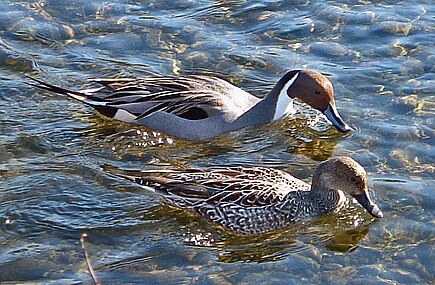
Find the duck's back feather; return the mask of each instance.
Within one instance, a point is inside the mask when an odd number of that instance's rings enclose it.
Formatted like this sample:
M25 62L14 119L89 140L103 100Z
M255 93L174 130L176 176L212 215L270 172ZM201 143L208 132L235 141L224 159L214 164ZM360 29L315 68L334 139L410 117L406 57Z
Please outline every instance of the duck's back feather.
M246 111L260 100L237 87L221 79L215 77L199 76L190 76L188 77L168 77L127 79L93 79L90 81L103 85L103 87L93 92L102 100L106 101L108 106L125 110L135 115L139 119L160 111L170 113L190 120L204 119L217 115L223 118L229 117L228 115L222 116L223 112L227 113L229 112L234 113L230 116L235 119Z

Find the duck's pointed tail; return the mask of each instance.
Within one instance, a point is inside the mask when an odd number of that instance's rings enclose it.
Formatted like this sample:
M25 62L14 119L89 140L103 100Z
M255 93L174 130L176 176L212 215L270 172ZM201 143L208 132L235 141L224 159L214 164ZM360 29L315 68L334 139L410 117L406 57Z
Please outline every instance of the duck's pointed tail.
M118 173L114 174L114 175L131 181L148 191L158 194L163 201L168 204L180 208L194 210L194 204L199 201L203 201L210 197L210 190L206 187L194 182L187 182L167 177L140 175L133 175ZM172 171L172 173L177 173L177 171ZM164 173L171 173L171 171L167 172Z
M45 90L59 94L65 95L89 105L95 109L100 113L105 116L112 118L116 116L118 109L108 105L109 103L103 99L98 97L92 94L102 89L101 88L91 89L76 91L71 90L48 83L30 76L26 75L26 77L37 83L29 82L25 82L26 84Z
M85 103L93 106L96 102L97 105L106 104L101 99L95 98L95 96L91 96L82 91L75 91L63 88L43 81L27 75L25 75L27 78L37 83L39 83L38 84L27 82L25 82L26 84L42 89L56 93L61 94L67 95L77 100L81 101Z

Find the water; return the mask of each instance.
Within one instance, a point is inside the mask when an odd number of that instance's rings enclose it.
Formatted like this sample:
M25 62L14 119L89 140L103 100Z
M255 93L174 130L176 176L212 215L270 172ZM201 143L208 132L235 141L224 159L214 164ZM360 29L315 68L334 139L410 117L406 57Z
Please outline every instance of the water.
M298 0L230 1L4 1L0 5L0 280L19 283L54 284L92 284L82 249L83 245L98 279L103 284L257 284L431 284L435 281L433 260L435 239L434 209L435 133L434 61L435 26L433 1L312 1ZM69 88L83 86L88 77L190 74L211 74L220 76L259 96L264 96L286 69L311 68L327 74L335 86L337 105L343 117L356 131L344 136L331 128L316 112L302 108L294 120L287 119L253 130L243 130L205 142L188 142L154 133L149 129L103 119L90 109L68 98L35 89L23 83L26 73ZM376 221L358 206L350 204L343 213L320 218L307 224L256 237L239 237L223 231L189 213L160 205L156 197L142 192L128 182L113 178L109 173L116 169L176 169L196 167L243 165L277 167L309 182L315 165L334 155L351 155L368 170L371 191L386 217Z

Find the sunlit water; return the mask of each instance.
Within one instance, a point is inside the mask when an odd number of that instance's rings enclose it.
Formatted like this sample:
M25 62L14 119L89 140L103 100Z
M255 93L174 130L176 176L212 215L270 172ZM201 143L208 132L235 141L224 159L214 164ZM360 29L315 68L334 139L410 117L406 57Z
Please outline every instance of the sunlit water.
M431 1L276 1L272 0L256 1L10 1L0 3L0 281L63 284L93 283L82 249L84 245L97 279L104 284L393 284L425 284L434 282L435 226L434 220L435 122L434 72L435 60L435 4ZM343 117L356 130L345 136L331 128L317 113L302 106L294 119L287 119L253 130L242 130L205 142L187 142L156 133L152 130L101 118L89 108L68 98L41 91L24 84L23 74L31 74L55 84L73 88L83 87L88 77L191 74L211 74L220 76L261 97L266 94L285 70L298 68L316 69L327 75L335 85L337 105ZM186 212L160 205L157 197L143 192L130 183L113 177L110 173L118 169L181 169L187 167L230 166L237 165L278 167L308 182L318 162L337 155L351 155L368 170L371 191L386 217L376 221L358 206L350 203L343 212L269 234L253 237L240 237L224 231ZM83 232L88 236L80 242Z

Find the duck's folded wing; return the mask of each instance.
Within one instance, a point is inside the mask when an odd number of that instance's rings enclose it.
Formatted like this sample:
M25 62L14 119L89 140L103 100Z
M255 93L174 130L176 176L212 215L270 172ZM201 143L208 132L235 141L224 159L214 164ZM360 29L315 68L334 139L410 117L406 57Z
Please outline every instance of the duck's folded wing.
M216 77L206 76L193 76L169 77L155 77L133 78L102 78L90 79L89 81L99 84L105 87L106 94L107 98L114 98L121 94L130 92L134 93L139 90L141 92L150 94L164 92L178 92L200 90L206 92L208 91L217 92L225 96L231 96L233 92L238 92L239 88L223 80Z
M186 172L173 174L169 177L185 181L196 181L200 183L212 183L222 181L214 187L218 187L222 190L230 190L227 184L231 184L230 181L244 181L253 188L258 184L261 186L263 184L272 185L273 188L283 196L292 191L310 191L310 185L284 171L278 169L261 167L240 167L214 168L205 171L203 170L193 169ZM235 184L238 188L242 185Z
M193 79L194 77L188 79L183 77L177 78L162 77L162 78L122 79L94 79L93 81L104 86L99 92L103 100L111 107L124 110L136 116L136 120L146 117L156 112L166 112L187 119L206 119L212 109L219 109L220 105L218 99L220 94L206 86L202 81Z
M169 203L176 206L179 201L184 200L183 205L178 206L185 207L186 205L193 206L207 205L212 206L227 204L236 204L243 207L260 207L270 205L280 201L284 198L286 192L279 188L281 186L259 180L248 180L226 177L218 177L215 175L210 176L210 172L198 172L196 173L190 173L189 177L172 175L168 177L142 176L144 177L124 175L117 175L128 179L140 185L144 188L148 190L154 191L164 198L166 202L174 201L174 203ZM210 179L204 180L206 174ZM193 181L193 177L198 178ZM179 173L184 175L187 173Z
M286 185L289 187L281 187L282 189L286 188L286 193L293 191L307 191L310 189L310 185L295 177L284 171L278 169L261 167L236 167L231 169L236 172L234 177L240 179L252 180L259 179L263 180L276 185Z
M83 102L91 106L104 115L125 121L131 122L160 111L170 113L188 119L195 120L207 118L210 112L220 112L223 101L219 100L222 94L226 95L229 91L223 88L225 81L210 77L196 76L189 77L178 77L140 78L91 79L88 81L102 85L100 87L75 91L50 84L41 80L30 77L28 78L40 84L30 84L40 88L60 94L64 94ZM226 83L228 87L233 85ZM125 112L117 112L121 110Z

